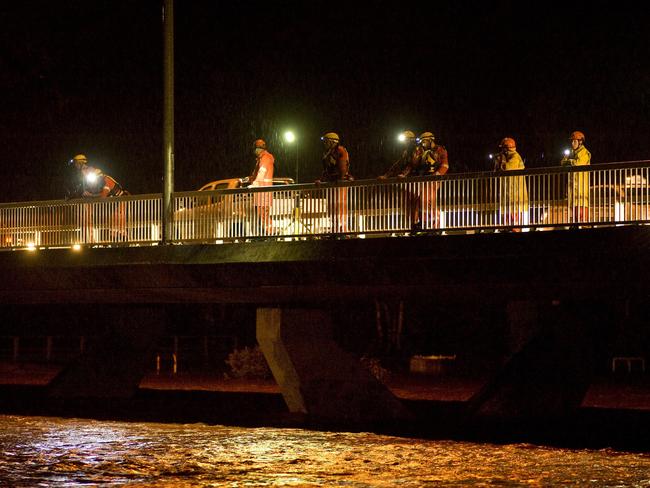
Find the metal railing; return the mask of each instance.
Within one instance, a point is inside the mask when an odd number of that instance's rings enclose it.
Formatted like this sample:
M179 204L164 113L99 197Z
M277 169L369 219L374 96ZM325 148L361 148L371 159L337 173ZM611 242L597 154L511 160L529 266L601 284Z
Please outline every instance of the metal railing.
M13 203L0 205L0 248L69 247L76 245L143 244L159 243L161 236L161 195L139 195L112 198Z
M567 226L592 226L648 223L650 219L650 160L569 168L551 168L493 173L456 174L439 177L401 178L327 184L305 184L276 187L174 193L172 201L174 217L172 242L230 242L256 238L302 238L337 235L407 234L414 230L433 233L502 230L550 229ZM135 195L102 199L13 203L0 205L0 248L67 247L78 245L137 245L158 244L161 240L161 195Z

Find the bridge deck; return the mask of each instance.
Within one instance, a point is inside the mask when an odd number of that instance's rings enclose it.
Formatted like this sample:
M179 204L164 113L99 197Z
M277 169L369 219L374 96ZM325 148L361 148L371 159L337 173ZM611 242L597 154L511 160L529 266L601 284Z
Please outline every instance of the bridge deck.
M0 303L169 303L184 302L269 304L320 303L331 301L356 301L384 297L402 298L425 297L458 302L502 300L506 297L539 298L621 296L648 293L647 273L650 257L650 226L628 226L548 232L510 233L337 240L277 241L259 241L236 245L177 245L105 248L85 248L80 253L67 249L52 249L43 251L0 253Z

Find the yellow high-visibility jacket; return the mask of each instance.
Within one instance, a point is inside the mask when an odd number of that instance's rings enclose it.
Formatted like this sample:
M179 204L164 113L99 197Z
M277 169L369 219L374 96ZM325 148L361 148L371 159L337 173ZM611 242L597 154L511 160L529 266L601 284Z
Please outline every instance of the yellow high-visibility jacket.
M568 181L568 198L569 204L572 208L579 207L589 207L589 172L570 173ZM583 144L577 150L573 151L571 157L563 159L562 164L573 166L583 166L590 165L591 155Z
M513 213L524 212L528 211L528 196L527 187L524 176L507 177L499 178L500 182L499 186L500 190L500 207L502 212ZM516 150L508 150L508 151L497 154L495 168L498 171L524 170L525 166L523 160Z

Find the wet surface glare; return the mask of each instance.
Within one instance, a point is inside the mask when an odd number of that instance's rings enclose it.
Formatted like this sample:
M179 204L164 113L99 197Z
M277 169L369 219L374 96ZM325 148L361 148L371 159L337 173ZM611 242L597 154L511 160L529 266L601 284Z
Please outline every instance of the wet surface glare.
M348 487L437 486L541 486L650 487L650 454L618 452L612 450L562 449L524 444L501 445L451 441L410 439L363 433L318 432L298 429L226 427L225 425L137 423L34 417L0 416L0 486L28 487L39 486L165 486L186 487L231 486L344 486Z

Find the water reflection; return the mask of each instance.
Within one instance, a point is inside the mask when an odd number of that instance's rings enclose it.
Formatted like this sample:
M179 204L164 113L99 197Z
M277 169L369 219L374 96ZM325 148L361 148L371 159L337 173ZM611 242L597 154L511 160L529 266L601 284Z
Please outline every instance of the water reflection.
M323 486L377 487L524 485L541 486L570 485L650 487L650 454L624 453L607 450L576 450L541 447L524 444L500 445L450 441L418 440L363 433L316 432L296 429L226 427L222 426L116 422L36 417L0 416L0 486L30 487L35 486L74 486L105 485L199 487L218 486Z

